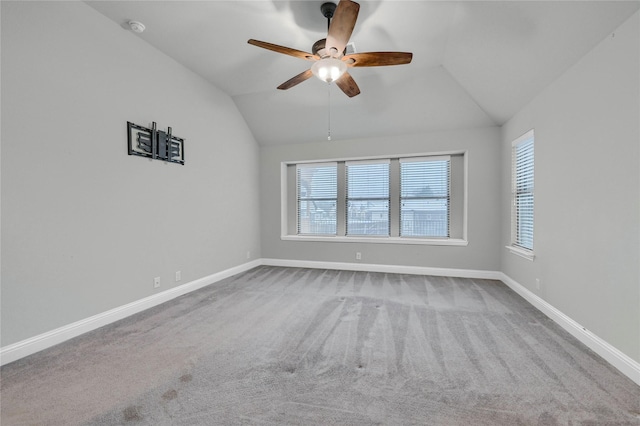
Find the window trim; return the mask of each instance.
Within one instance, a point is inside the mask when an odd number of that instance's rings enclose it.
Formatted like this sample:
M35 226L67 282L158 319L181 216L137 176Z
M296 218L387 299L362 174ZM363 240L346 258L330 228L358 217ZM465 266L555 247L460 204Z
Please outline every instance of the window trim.
M314 168L323 167L331 168L335 168L336 174L336 182L338 178L337 175L337 162L323 162L319 163L300 163L296 164L296 212L299 213L300 209L301 196L298 178L299 174L302 169L314 167ZM312 233L300 234L303 235L312 236L316 235L325 236L333 236L337 235L337 211L336 213L336 225L335 232L331 234L329 233L318 233L316 234ZM324 199L324 201L329 200L333 200L337 205L338 199L337 186L336 188L335 198L328 199ZM299 222L300 218L298 215L296 218L296 227L299 234L300 231L300 224Z
M530 249L516 243L517 223L517 212L515 206L517 193L515 187L516 178L515 171L516 164L515 159L515 150L518 145L529 140L533 140L534 158L534 165L535 163L535 136L534 129L531 129L511 142L511 186L510 205L511 211L510 230L510 245L505 247L513 254L531 261L535 260L535 253L533 247ZM535 165L534 167L533 174L534 184L532 192L535 201ZM534 206L534 214L533 221L535 224L535 203Z
M281 233L280 237L282 241L296 241L342 243L363 243L447 246L468 246L468 168L469 154L467 150L453 150L438 152L371 156L353 157L343 157L314 160L289 160L280 162L281 191L280 189L281 207L280 217L281 221ZM463 191L461 203L462 207L462 236L458 238L429 238L385 236L321 236L288 234L289 220L288 203L290 190L295 191L295 186L289 190L288 185L287 171L290 166L294 166L298 164L315 163L341 162L391 159L427 157L432 158L440 156L455 156L462 155L463 169L462 185Z
M504 247L509 250L512 254L516 255L528 260L532 261L535 259L535 255L533 251L523 248L519 246L512 245L508 245Z
M345 237L354 238L352 237L373 238L377 238L381 237L385 238L390 236L391 228L391 192L390 188L391 182L391 159L380 159L378 160L370 160L344 161L345 175L345 186L346 190L344 198L345 202ZM349 216L350 212L349 202L365 201L364 200L386 201L387 205L387 235L375 234L367 234L349 233L350 224L350 220ZM349 172L349 167L367 166L368 165L386 165L387 193L386 197L380 197L366 198L351 196L349 192L350 185Z
M451 232L451 166L451 155L438 155L440 156L417 157L399 158L400 176L400 193L397 195L400 203L399 222L399 233L401 238L436 239L449 239ZM421 162L428 162L430 161L446 161L448 164L448 181L447 196L442 198L446 198L447 206L447 232L448 236L444 237L440 236L434 236L426 237L406 235L402 237L402 204L403 200L408 200L412 197L402 197L402 164Z

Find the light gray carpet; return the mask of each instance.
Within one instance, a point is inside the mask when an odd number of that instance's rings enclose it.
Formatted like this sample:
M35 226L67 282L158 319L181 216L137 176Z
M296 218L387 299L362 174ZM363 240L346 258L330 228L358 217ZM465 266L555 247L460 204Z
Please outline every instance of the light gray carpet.
M1 425L43 424L158 425L262 424L433 425L640 425L640 388L498 281L360 272L270 267L262 266L1 368Z

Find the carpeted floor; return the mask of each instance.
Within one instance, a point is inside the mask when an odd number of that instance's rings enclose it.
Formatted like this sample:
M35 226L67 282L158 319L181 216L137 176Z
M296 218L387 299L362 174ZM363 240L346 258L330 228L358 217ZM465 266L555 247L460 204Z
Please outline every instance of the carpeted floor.
M281 425L374 425L640 425L640 388L498 281L375 273L262 266L3 367L1 371L1 422L2 426L30 424L65 425L83 424L110 425L231 425L240 424Z

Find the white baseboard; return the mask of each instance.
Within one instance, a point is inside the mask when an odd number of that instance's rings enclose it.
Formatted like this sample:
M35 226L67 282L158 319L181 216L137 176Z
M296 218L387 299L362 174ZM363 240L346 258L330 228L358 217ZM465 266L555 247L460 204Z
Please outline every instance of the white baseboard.
M492 279L500 280L500 273L495 271L480 271L455 269L367 264L289 260L273 259L258 259L251 262L210 275L185 284L90 317L4 347L0 348L0 365L4 365L53 346L83 334L140 312L229 277L260 265L348 270L394 273Z
M504 273L500 273L502 281L531 304L588 347L640 386L640 364L579 324L575 321L523 286Z
M93 316L13 344L0 348L0 365L4 365L127 317L240 273L261 265L291 267L312 268L424 275L500 280L534 306L640 386L640 364L585 328L502 272L495 271L371 264L270 259L258 259L202 278Z
M357 263L329 262L276 259L262 259L262 265L275 266L326 269L391 273L419 275L428 275L467 278L488 279L501 280L503 274L497 271L444 268L409 266L372 264Z
M130 303L70 324L16 343L0 348L0 365L4 365L58 344L75 337L153 307L229 277L261 265L261 260L255 260L202 278Z

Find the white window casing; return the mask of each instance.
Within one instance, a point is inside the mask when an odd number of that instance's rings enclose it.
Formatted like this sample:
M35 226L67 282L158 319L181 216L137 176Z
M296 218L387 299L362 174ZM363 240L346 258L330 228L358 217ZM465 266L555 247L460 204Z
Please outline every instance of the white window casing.
M297 235L336 235L337 181L337 163L300 164L296 166Z
M390 160L368 161L349 161L345 163L346 173L346 236L377 236L390 237Z
M515 254L530 260L534 260L534 135L535 131L531 130L512 142L512 192L511 215L511 245L506 247Z
M450 197L451 177L450 156L440 156L436 157L400 158L400 237L439 238L448 238L450 234Z
M399 157L381 157L338 159L281 163L281 239L287 241L342 242L467 246L467 155L465 151L452 151L440 154L418 154ZM424 190L418 190L420 178L424 180ZM420 222L431 221L430 228ZM404 183L401 175L403 167L405 171ZM435 207L443 207L436 213ZM410 179L418 179L417 184Z

